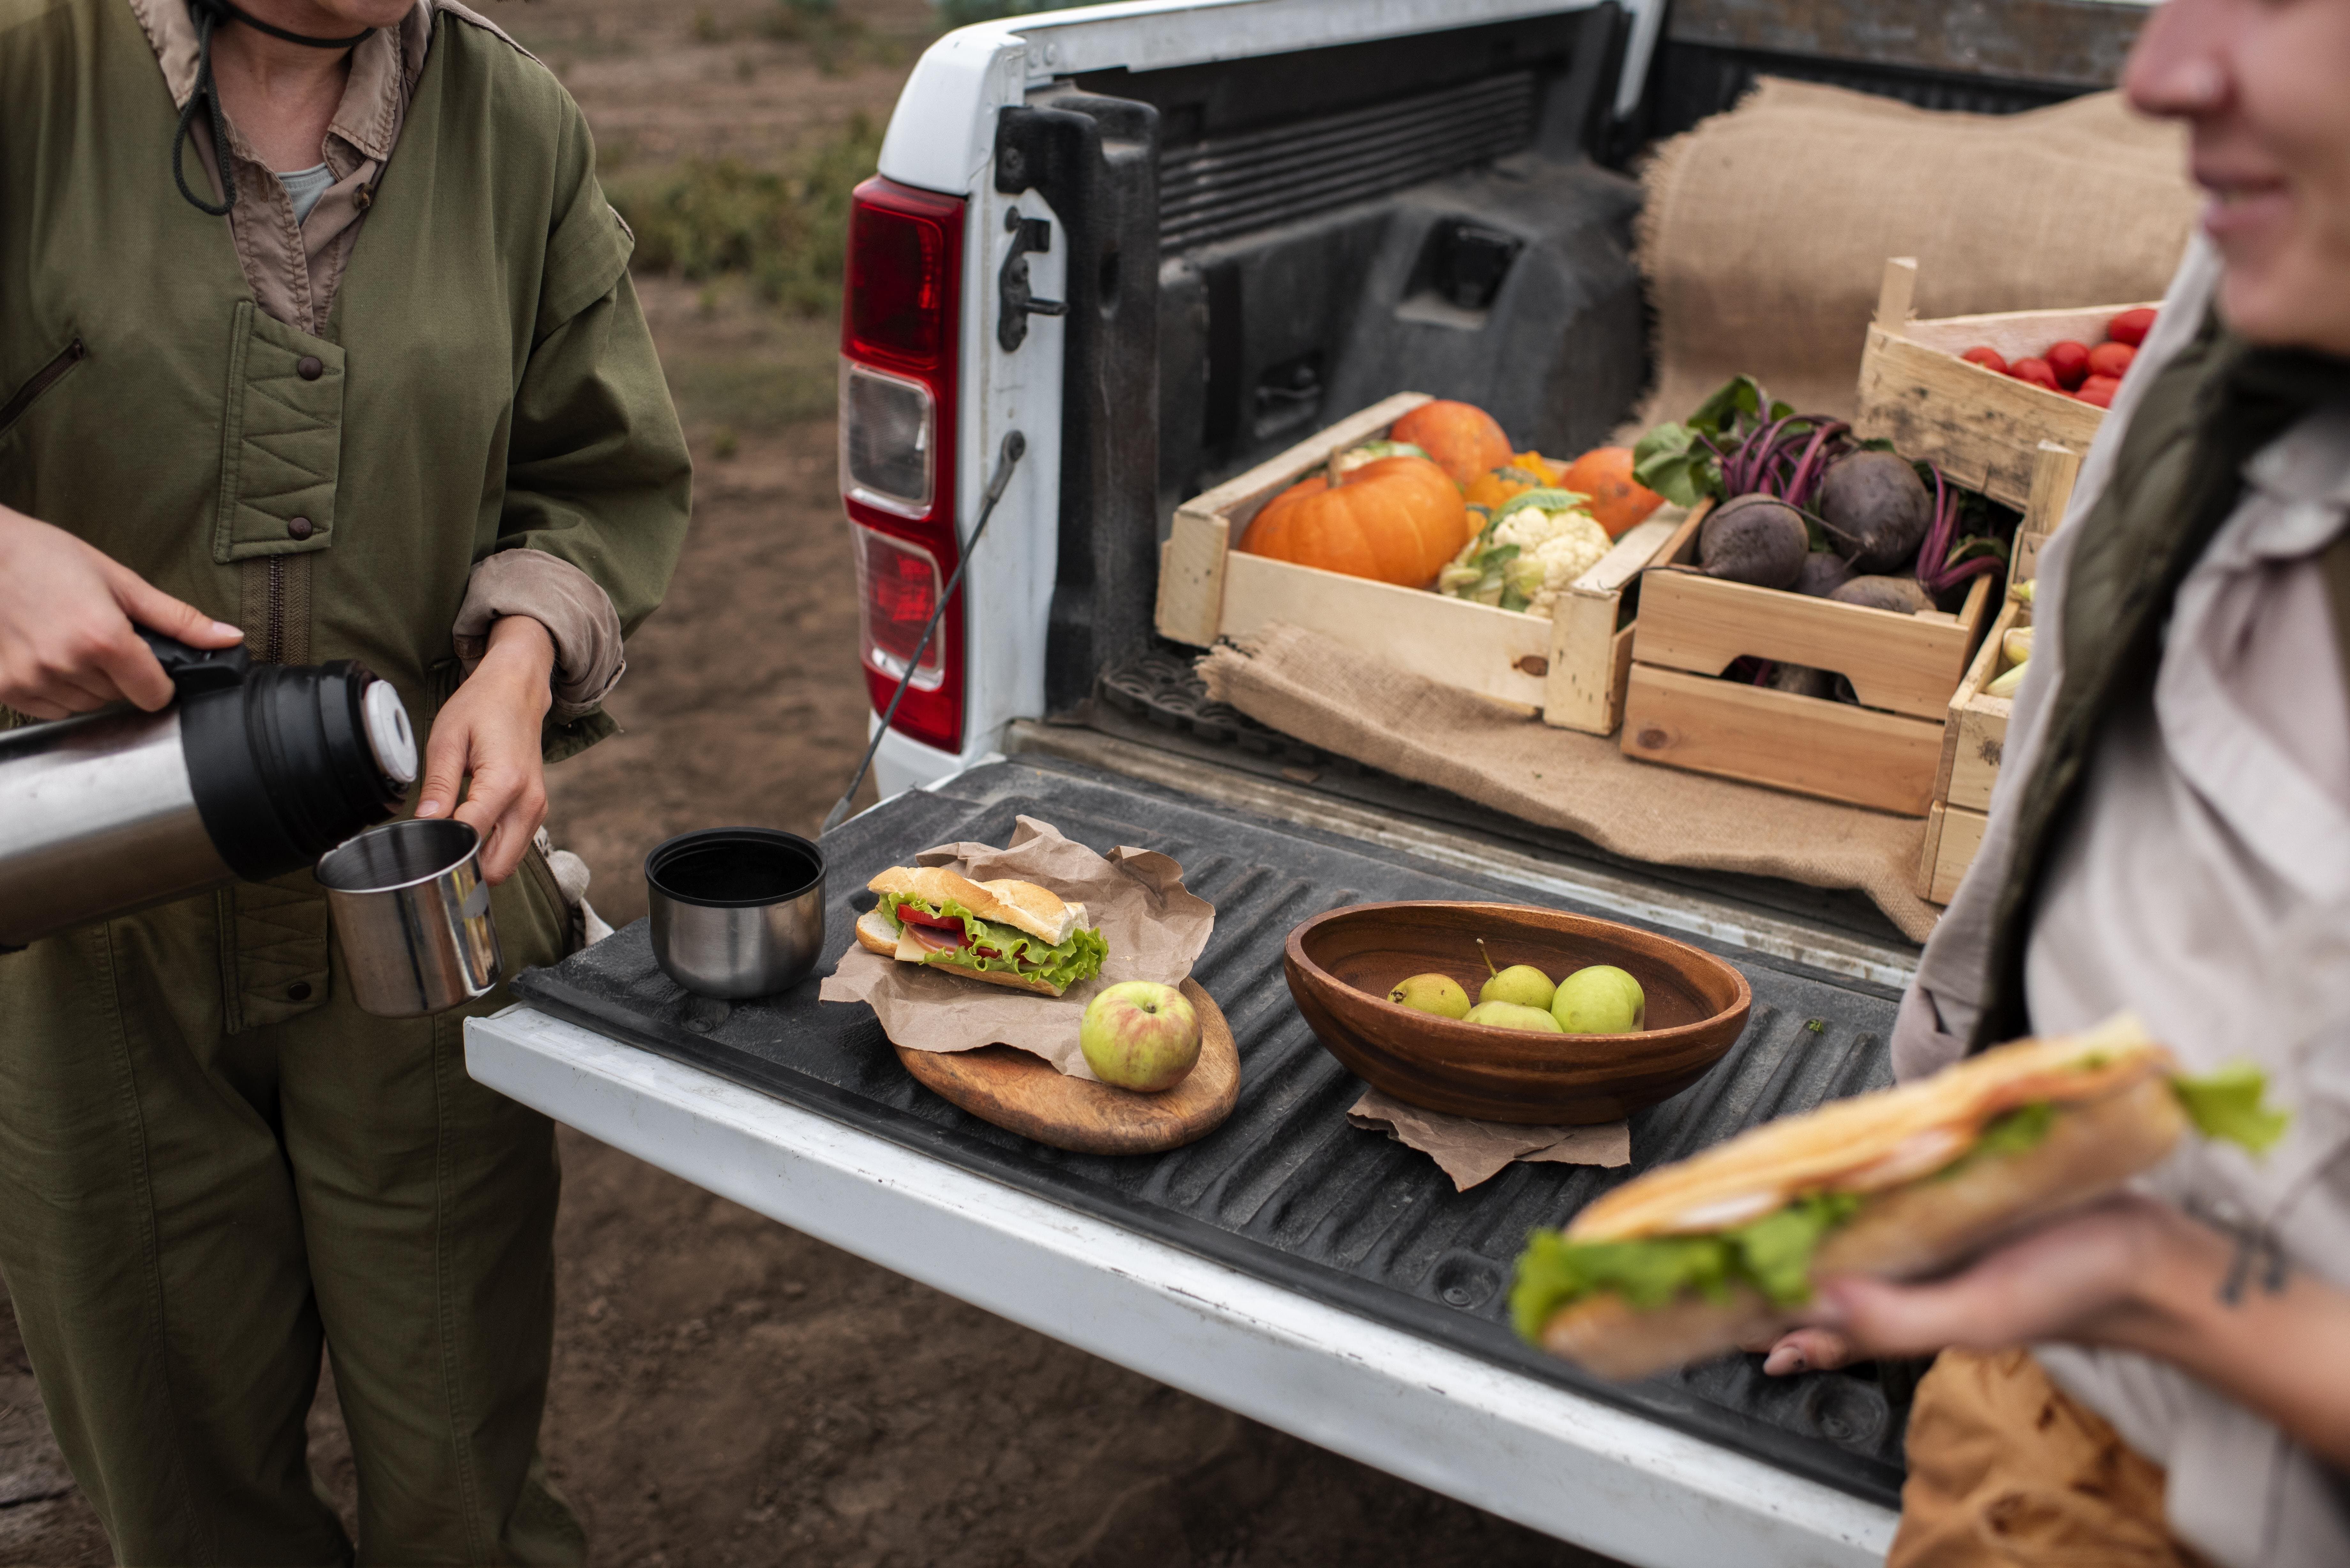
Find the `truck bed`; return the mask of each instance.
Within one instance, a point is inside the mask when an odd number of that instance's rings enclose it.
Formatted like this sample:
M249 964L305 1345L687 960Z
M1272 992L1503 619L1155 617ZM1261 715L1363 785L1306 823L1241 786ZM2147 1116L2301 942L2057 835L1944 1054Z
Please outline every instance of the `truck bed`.
M515 989L530 1004L945 1162L1403 1332L1599 1400L1887 1507L1898 1503L1907 1388L1873 1370L1765 1380L1755 1357L1737 1356L1625 1389L1599 1382L1524 1346L1505 1322L1510 1266L1529 1229L1563 1220L1629 1172L1522 1164L1463 1195L1423 1156L1344 1121L1362 1086L1320 1047L1295 1012L1280 976L1279 946L1296 922L1339 905L1385 898L1501 898L1579 908L1576 902L1294 823L1254 817L1058 759L1023 755L893 799L828 835L827 970L846 947L870 875L934 844L964 838L1004 842L1018 814L1035 815L1102 851L1122 842L1163 851L1185 866L1188 885L1218 908L1216 932L1194 972L1230 1017L1243 1059L1240 1106L1223 1127L1195 1145L1159 1157L1083 1157L1047 1148L974 1119L916 1085L891 1054L868 1008L816 1003L815 979L780 997L733 1006L687 996L657 970L643 922L552 969L526 971ZM1674 931L1721 953L1746 973L1755 995L1751 1024L1733 1051L1696 1086L1632 1119L1634 1171L1685 1156L1749 1124L1890 1081L1885 1046L1896 1003L1891 991Z

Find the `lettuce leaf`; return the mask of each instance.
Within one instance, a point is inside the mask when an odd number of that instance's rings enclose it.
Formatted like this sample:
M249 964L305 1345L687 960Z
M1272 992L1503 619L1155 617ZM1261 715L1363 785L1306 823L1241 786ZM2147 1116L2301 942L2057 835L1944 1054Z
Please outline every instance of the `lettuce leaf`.
M891 919L902 926L899 910L908 902L962 922L968 945L959 950L942 951L927 956L923 962L989 972L1003 972L1044 980L1063 989L1097 974L1107 956L1107 943L1097 929L1079 929L1058 946L1049 946L1018 929L983 919L951 900L934 906L903 894L888 894L882 901ZM984 956L972 950L983 945L999 956Z
M1777 1306L1796 1306L1811 1298L1810 1262L1822 1238L1858 1210L1862 1200L1853 1194L1808 1195L1751 1224L1711 1236L1674 1236L1606 1242L1573 1242L1555 1231L1536 1231L1519 1263L1510 1299L1513 1321L1522 1336L1533 1341L1555 1311L1588 1295L1614 1292L1639 1311L1656 1308L1686 1294L1721 1303L1739 1283L1752 1286Z
M2266 1152L2283 1134L2291 1122L2291 1112L2265 1107L2262 1103L2268 1085L2265 1072L2251 1063L2238 1063L2198 1077L2181 1075L2170 1079L2171 1089L2198 1131L2207 1138L2232 1142L2257 1155Z
M1954 1177L1985 1158L2025 1153L2046 1137L2059 1112L2052 1102L2033 1102L1999 1116L1987 1123L1970 1149L1925 1179L1939 1180Z

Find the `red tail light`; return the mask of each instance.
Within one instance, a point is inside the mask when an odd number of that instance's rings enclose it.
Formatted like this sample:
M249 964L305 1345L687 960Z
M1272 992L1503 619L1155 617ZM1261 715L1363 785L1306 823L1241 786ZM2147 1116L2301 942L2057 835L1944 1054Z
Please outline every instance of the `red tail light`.
M841 488L856 541L860 586L863 659L873 709L884 711L916 652L915 643L960 556L955 523L954 443L963 200L899 185L877 175L854 192L847 256L839 415ZM960 591L919 662L892 728L941 751L958 752L962 738L966 666L962 595Z

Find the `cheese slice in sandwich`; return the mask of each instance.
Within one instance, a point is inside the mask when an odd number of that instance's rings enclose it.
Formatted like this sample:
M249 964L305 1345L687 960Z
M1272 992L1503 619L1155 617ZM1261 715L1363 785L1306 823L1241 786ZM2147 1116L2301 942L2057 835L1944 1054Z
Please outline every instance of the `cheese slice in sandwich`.
M975 980L1058 997L1070 986L1098 973L1107 948L1099 929L1088 927L1084 904L1069 902L1036 884L1013 879L977 882L941 867L898 867L879 873L868 886L880 902L858 920L855 932L860 946L898 960L951 971Z
M1632 1379L1726 1351L1794 1323L1791 1312L1810 1300L1814 1274L1862 1273L1899 1280L1946 1269L2012 1232L2105 1196L2165 1158L2187 1127L2262 1148L2282 1131L2283 1117L2258 1106L2263 1080L2252 1068L2187 1080L2135 1017L2123 1013L2079 1034L2001 1045L1913 1084L1832 1102L1812 1112L1767 1124L1612 1190L1586 1207L1562 1232L1538 1231L1520 1261L1511 1307L1522 1335L1607 1376Z

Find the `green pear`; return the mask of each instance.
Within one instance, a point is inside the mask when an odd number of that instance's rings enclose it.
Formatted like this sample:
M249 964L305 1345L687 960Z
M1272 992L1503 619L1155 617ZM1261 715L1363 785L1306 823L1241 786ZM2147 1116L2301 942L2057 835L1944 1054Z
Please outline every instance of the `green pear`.
M1571 1034L1616 1034L1643 1031L1645 1027L1645 993L1637 980L1623 969L1610 965L1596 965L1575 971L1558 985L1551 1005L1551 1015L1563 1032Z
M1430 972L1413 976L1399 982L1387 993L1387 1000L1410 1009L1457 1020L1465 1017L1471 1010L1471 1002L1463 987L1446 974Z
M1543 971L1529 964L1516 964L1496 971L1482 937L1477 940L1491 977L1480 987L1479 1002L1500 1002L1538 1009L1548 1009L1555 996L1555 985Z
M1560 1025L1551 1013L1543 1009L1505 1001L1489 1000L1481 1002L1467 1012L1465 1022L1527 1032L1561 1033Z

